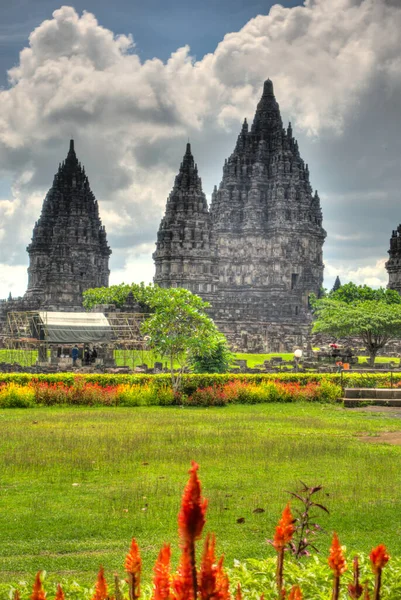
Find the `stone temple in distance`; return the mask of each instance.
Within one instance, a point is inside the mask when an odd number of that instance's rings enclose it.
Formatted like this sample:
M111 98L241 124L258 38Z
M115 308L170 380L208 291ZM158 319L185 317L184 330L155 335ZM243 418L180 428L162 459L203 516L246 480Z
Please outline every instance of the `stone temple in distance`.
M157 236L156 249L153 255L156 269L154 282L163 287L185 287L211 303L210 314L235 350L262 352L290 351L308 341L311 317L308 304L311 293L319 295L323 280L322 248L325 238L319 196L311 187L308 167L302 159L290 125L284 129L272 82L267 79L250 129L245 119L233 152L224 164L221 184L214 189L210 206L202 189L202 183L189 144L175 180ZM59 168L44 201L41 214L33 229L32 241L29 245L28 289L22 298L0 301L0 329L4 329L8 313L15 311L82 311L82 292L88 288L108 286L110 250L96 199L90 188L88 178L77 157L72 139L68 154Z
M156 249L153 255L156 268L154 282L163 287L185 287L211 303L211 315L234 348L251 351L292 351L293 347L307 342L310 326L309 298L311 294L319 295L323 280L322 249L326 234L322 226L322 213L318 194L312 190L308 167L302 159L290 125L284 129L272 82L267 80L251 127L244 121L233 152L224 165L222 181L214 190L209 209L189 143L174 183L158 233Z

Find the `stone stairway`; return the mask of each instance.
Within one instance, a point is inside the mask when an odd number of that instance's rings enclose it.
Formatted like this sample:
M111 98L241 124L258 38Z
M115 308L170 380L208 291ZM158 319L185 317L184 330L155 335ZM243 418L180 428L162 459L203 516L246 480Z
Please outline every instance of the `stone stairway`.
M401 407L401 388L391 388L387 389L381 388L345 388L343 401L344 403L344 407L351 408L367 405L397 407Z

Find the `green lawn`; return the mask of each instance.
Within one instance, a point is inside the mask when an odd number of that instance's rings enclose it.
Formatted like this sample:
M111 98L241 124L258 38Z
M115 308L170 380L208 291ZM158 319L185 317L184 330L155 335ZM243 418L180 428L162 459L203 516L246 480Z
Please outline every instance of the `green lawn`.
M162 362L164 367L167 361L163 359L153 352L144 350L116 350L115 355L116 363L119 367L124 365L133 368L144 363L153 368L155 361ZM17 362L25 366L30 366L36 363L37 357L37 351L12 350L0 349L0 362ZM236 353L234 358L238 359L247 360L248 367L253 368L258 365L261 365L265 361L275 357L280 357L285 361L292 361L294 357L293 353L271 353L263 354L241 353ZM398 366L400 363L400 358L376 357L376 363L387 363L392 361ZM359 363L367 363L367 357L358 357ZM178 362L174 365L178 368Z
M324 483L326 495L320 499L330 508L331 516L320 516L320 522L329 533L335 528L349 551L367 551L380 542L385 543L392 554L401 554L401 447L368 444L358 440L358 434L401 429L401 420L384 415L346 411L340 407L306 404L231 406L221 409L158 408L52 409L6 410L0 411L0 426L4 433L0 438L0 581L17 582L40 569L90 584L100 563L104 565L110 578L115 569L122 573L122 562L132 536L136 537L141 546L147 578L162 541L171 540L177 549L176 517L191 458L199 462L204 494L209 500L207 530L217 532L218 552L224 552L229 566L234 558L261 557L275 553L264 541L273 535L274 527L288 497L285 490L295 490L299 478L309 484ZM329 536L321 541L322 551L327 552ZM264 508L264 513L253 513L255 508ZM246 521L239 525L236 520L242 517Z

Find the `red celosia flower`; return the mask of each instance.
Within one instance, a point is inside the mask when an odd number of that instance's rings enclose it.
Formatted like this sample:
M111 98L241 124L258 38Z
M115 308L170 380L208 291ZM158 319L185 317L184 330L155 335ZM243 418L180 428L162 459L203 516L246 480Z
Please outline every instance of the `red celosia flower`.
M389 561L390 557L387 552L385 545L381 544L373 549L370 554L370 558L373 572L377 573L379 569L381 570L387 563Z
M276 529L273 541L273 546L278 552L284 548L290 542L293 535L295 531L294 520L290 510L290 504L288 503L283 511L282 516Z
M300 587L296 585L294 585L291 589L288 599L289 600L302 600L302 593Z
M215 595L216 589L216 575L215 542L215 536L209 534L206 536L199 576L199 589L201 600L207 600Z
M216 576L216 594L210 597L217 600L230 600L231 597L229 589L229 580L227 575L223 569L223 564L224 556L222 556L219 561L217 565Z
M57 587L56 595L55 596L55 600L65 600L65 596L62 588L60 584L58 584Z
M107 597L107 583L104 576L104 568L101 566L98 573L97 580L95 586L95 591L93 597L92 595L92 600L105 600Z
M182 551L179 565L176 574L173 579L173 588L174 592L173 596L174 600L195 600L193 581L192 565L188 547L184 547Z
M141 565L142 562L140 557L139 548L135 539L133 537L131 544L129 553L126 556L124 567L127 573L128 577L130 600L136 599L140 597L140 587Z
M160 551L154 567L154 581L153 579L154 586L152 600L170 600L171 596L171 589L170 585L171 583L170 568L171 550L169 544L164 544Z
M13 596L13 600L20 600L20 594L18 590L19 589L15 589Z
M207 506L207 500L201 497L201 489L200 482L197 475L198 465L192 460L192 466L189 472L190 476L189 480L185 488L182 499L181 508L178 518L179 532L182 542L182 547L186 544L192 544L200 538L205 522L205 514Z
M333 571L336 577L340 576L346 571L347 567L346 563L337 534L334 532L330 550L330 554L328 559L328 563L330 567Z
M41 571L38 571L36 575L31 596L30 595L31 600L45 600L46 596L45 592L43 588L41 579L40 574L41 576Z
M236 591L235 600L242 600L242 596L240 583L238 583L237 589Z

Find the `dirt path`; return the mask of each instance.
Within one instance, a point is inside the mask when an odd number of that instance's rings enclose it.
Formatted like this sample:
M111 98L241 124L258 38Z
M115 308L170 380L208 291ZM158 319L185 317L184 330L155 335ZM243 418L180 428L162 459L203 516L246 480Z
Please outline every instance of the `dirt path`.
M359 440L370 443L384 443L401 446L401 423L400 425L400 431L383 432L373 436L371 435L362 436L358 437ZM395 407L390 407L371 406L351 409L349 409L358 412L366 412L386 414L394 418L401 418L401 408Z

